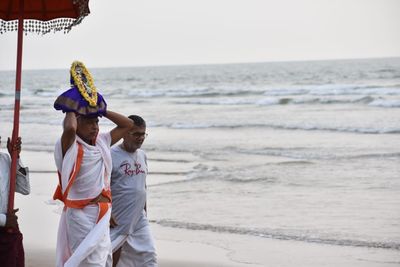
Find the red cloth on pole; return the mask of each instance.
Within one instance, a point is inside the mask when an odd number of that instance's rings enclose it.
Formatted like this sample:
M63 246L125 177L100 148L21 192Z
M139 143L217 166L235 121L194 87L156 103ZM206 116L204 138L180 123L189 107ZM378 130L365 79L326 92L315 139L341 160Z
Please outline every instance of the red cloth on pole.
M25 262L24 257L24 250L22 240L23 240L23 236L19 229L12 229L12 231L9 231L10 228L0 227L0 265L3 267L24 267Z

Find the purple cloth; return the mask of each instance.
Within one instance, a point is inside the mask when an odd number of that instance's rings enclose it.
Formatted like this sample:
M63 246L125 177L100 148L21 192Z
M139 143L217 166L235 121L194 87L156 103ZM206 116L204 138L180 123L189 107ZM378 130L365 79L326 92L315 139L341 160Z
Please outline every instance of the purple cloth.
M95 107L90 106L88 102L83 98L76 86L73 86L72 88L59 95L54 103L54 108L57 110L61 110L64 112L74 112L81 115L88 116L102 116L106 114L107 105L104 99L101 94L97 93L97 106Z

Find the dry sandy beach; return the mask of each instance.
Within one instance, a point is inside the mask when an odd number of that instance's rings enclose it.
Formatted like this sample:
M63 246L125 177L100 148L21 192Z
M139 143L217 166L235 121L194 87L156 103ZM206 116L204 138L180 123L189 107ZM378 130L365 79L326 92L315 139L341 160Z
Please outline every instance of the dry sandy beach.
M218 233L210 231L178 229L165 227L152 223L152 227L158 253L159 267L194 267L207 266L211 267L278 266L305 266L309 267L332 266L352 267L357 266L369 267L388 266L399 266L400 256L397 250L381 250L374 248L362 248L308 243L299 241L289 241L227 233ZM54 266L56 235L58 224L60 205L53 202L51 198L57 182L57 177L54 171L52 153L23 151L22 156L23 161L31 170L31 195L27 196L16 195L16 207L20 208L19 214L20 228L24 235L24 241L26 257L26 267L39 267ZM149 214L151 220L151 208ZM386 259L395 259L390 261Z

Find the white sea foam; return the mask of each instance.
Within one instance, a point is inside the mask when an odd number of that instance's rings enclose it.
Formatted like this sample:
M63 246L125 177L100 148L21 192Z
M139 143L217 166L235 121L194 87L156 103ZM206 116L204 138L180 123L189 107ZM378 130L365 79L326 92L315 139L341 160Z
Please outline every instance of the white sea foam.
M400 100L394 99L377 99L368 104L371 106L379 107L392 108L399 108L400 106Z
M316 86L312 85L306 86L270 89L265 91L263 95L276 96L285 96L302 95L325 96L335 96L358 95L362 95L366 96L375 95L400 95L400 87L393 87L362 85L341 85L329 84L327 85L322 85Z
M209 123L196 124L192 123L177 123L165 124L159 123L161 124L152 124L152 127L164 127L178 129L196 129L219 128L267 128L289 130L317 131L340 132L349 133L372 134L393 134L400 133L400 127L385 127L383 128L379 127L375 128L371 127L352 127L350 126L332 127L320 125L314 125L310 124L304 125L292 124L282 124L272 123L268 124L256 123L252 124L230 123L217 124Z
M331 95L321 96L302 96L297 96L283 97L241 98L237 97L233 98L220 97L218 98L201 98L181 100L174 101L175 103L180 104L207 105L255 105L262 106L283 105L294 104L298 105L321 104L346 104L350 105L355 104L368 104L372 106L383 107L398 107L400 102L393 100L386 101L376 100L371 96L353 95L342 97L344 96L335 96Z
M262 98L264 99L256 100L255 104L256 103L258 105L276 105L280 103L280 100L277 98Z

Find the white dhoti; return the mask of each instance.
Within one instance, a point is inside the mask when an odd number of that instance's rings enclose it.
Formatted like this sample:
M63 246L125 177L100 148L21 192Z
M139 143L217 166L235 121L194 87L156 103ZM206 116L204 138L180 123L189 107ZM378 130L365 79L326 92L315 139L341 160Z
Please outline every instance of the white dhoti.
M55 150L55 159L60 179L60 184L56 192L54 197L64 202L65 206L61 216L57 240L56 261L56 267L105 267L107 259L112 257L111 243L109 233L109 224L111 213L111 203L101 203L93 204L89 203L100 194L110 198L110 185L109 187L110 176L111 156L109 150L112 136L108 133L99 135L94 146L88 145L78 137L62 158L61 141L57 142Z
M77 266L81 267L85 266L104 267L108 257L112 258L111 251L111 242L109 236L109 230L110 210L104 215L100 221L96 223L99 209L97 205L90 205L81 210L79 209L68 208L62 213L58 233L56 259L56 266L73 267Z
M117 236L112 239L112 244L113 252L121 248L121 252L117 267L157 267L157 260L156 251L153 238L150 230L150 226L146 217L143 216L139 221L138 226L132 233L128 234L121 234ZM108 266L112 266L109 261Z

